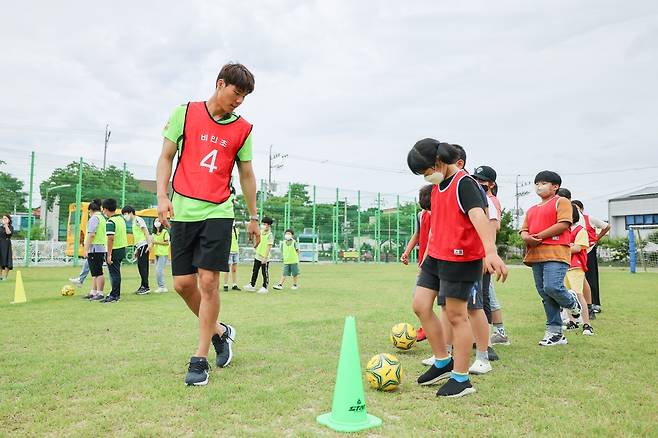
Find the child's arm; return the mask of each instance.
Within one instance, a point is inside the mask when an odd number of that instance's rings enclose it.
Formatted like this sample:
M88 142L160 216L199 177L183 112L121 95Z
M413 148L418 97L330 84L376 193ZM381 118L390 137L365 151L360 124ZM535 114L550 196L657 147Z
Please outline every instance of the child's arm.
M560 235L565 231L571 226L571 222L558 222L550 227L532 236L542 241L545 239Z
M95 234L95 232L88 232L85 239L84 244L84 250L83 257L86 257L89 251L92 240L93 241Z
M417 230L411 237L400 259L400 260L403 264L408 265L409 261L409 256L414 247L417 245L419 238L419 233Z
M495 244L495 240L492 235L488 217L482 208L472 208L468 211L468 215L481 240L485 250L485 256L483 263L484 270L495 275L497 280L502 279L503 283L507 277L507 268L502 259L498 256Z
M581 252L584 248L583 246L575 244L572 244L570 248L571 254L573 254Z
M268 245L264 259L266 262L269 261L269 255L271 250L273 246L272 244L268 244Z

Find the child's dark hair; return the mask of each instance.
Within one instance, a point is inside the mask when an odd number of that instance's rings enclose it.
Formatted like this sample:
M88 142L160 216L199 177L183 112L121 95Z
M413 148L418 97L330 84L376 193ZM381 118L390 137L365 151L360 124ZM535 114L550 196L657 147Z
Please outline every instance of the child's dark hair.
M94 199L89 203L88 208L89 211L100 212L101 210L101 200L99 199Z
M117 202L115 199L111 198L107 198L102 201L102 208L103 208L109 211L116 211L117 206Z
M131 206L127 205L122 208L122 214L134 214L136 213L135 209Z
M10 214L4 214L3 216L7 217L8 219L9 226L10 225L12 225L12 219Z
M463 161L464 165L465 168L466 164L466 153L464 149L461 145L457 144L452 144L453 147L457 149L458 153L458 160L460 159Z
M574 224L578 223L580 219L580 215L576 204L573 201L572 203L572 223Z
M572 201L572 205L573 204L580 208L580 210L584 210L584 206L583 203L579 200L576 200Z
M271 217L265 216L264 216L261 221L263 223L267 224L272 225L274 221Z
M234 85L237 89L243 93L249 94L254 91L255 79L252 73L243 65L239 63L229 63L224 65L218 74L216 82L222 79L226 85Z
M418 141L408 153L407 162L411 172L417 175L422 174L426 170L435 166L437 159L442 162L448 164L455 164L459 158L458 151L453 145L446 143L442 143L434 139L426 138Z
M419 191L419 201L420 207L424 210L431 210L431 196L434 185L429 184L422 187Z
M293 230L294 229L288 228L290 229L286 229L284 233L284 234L289 233L290 233L294 236L295 234Z
M560 176L556 172L545 170L540 172L535 176L534 183L542 182L546 182L560 186L562 181Z
M567 198L567 199L571 200L572 196L572 195L569 189L561 187L557 192L557 195L561 197Z
M158 233L164 230L165 228L163 224L161 222L159 227L158 228L155 224L155 222L154 220L153 227L153 233Z

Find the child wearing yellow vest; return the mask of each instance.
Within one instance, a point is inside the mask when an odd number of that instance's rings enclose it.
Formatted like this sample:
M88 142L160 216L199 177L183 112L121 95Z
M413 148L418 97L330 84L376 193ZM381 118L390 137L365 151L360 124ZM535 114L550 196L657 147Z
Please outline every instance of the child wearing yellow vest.
M244 286L244 290L252 292L256 290L255 287L258 277L259 270L262 270L263 280L263 285L257 292L263 294L268 293L269 275L269 256L274 243L274 237L271 230L273 219L269 217L263 217L262 222L261 237L260 242L256 248L256 252L254 262L251 282Z
M232 231L232 237L230 249L228 262L229 266L229 270L233 281L232 290L238 291L242 290L237 286L237 268L239 261L239 245L238 240L239 232L235 223L233 224ZM224 273L224 282L223 291L229 291L228 281L229 273L228 271Z
M107 250L106 260L111 282L111 291L100 303L115 303L120 300L121 286L121 282L122 278L120 269L121 263L125 257L126 249L128 245L127 238L126 223L122 215L117 213L117 203L115 199L109 198L102 201L101 209L107 220L106 224Z
M299 262L299 250L297 242L294 238L295 237L293 229L287 229L284 234L284 241L281 243L283 259L283 273L280 282L276 285L272 287L276 290L282 290L286 278L292 275L293 281L292 290L298 290Z
M136 215L135 209L131 206L127 205L122 208L122 214L125 221L132 223L132 231L134 239L134 256L137 261L138 270L141 281L139 288L134 293L138 295L144 295L150 293L149 280L149 269L150 261L149 254L153 244L152 237L143 218Z
M156 289L156 293L163 293L168 291L165 284L164 275L164 268L169 257L170 247L170 239L168 230L163 226L159 219L155 219L153 226L153 232L152 236L156 260L156 280L158 284L158 289Z
M103 291L105 282L103 274L103 264L105 260L107 249L106 220L101 211L101 201L96 199L89 203L88 209L90 217L87 226L87 232L84 243L84 255L87 259L87 261L92 278L92 287L90 293L82 298L90 300L97 301L104 299Z

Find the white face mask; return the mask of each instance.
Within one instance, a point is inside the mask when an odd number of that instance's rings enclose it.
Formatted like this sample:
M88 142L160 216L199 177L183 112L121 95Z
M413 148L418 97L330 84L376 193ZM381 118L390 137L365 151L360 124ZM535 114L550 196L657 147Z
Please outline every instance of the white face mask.
M437 185L441 183L445 178L443 174L440 172L435 172L427 176L426 174L424 177L425 181L432 184Z
M159 220L155 220L154 222L154 226L157 228L159 228L161 226L161 222Z
M285 240L292 240L293 238L291 234L288 233L284 235Z
M129 220L130 222L130 216L128 214L124 214L123 216L124 220L128 222Z

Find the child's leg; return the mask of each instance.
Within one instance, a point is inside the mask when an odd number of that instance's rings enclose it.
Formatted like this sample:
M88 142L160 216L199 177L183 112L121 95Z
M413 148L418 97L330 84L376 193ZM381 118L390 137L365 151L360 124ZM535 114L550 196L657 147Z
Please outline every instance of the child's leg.
M585 297L583 291L583 287L585 282L585 273L580 269L570 269L567 273L565 279L565 285L576 292L578 299L581 304L583 310L581 313L583 324L590 325L589 312L583 309L587 309L587 305Z
M226 286L228 283L229 272L224 272L224 280L223 284Z
M441 325L439 320L433 308L436 295L436 291L421 286L417 286L414 294L412 308L419 319L424 330L428 341L436 358L446 358L448 355Z
M573 309L578 307L578 304L575 298L570 294L565 286L564 280L566 276L569 266L568 264L560 262L544 262L544 292L555 300L562 308L569 309Z
M464 374L468 374L468 366L473 335L470 324L468 320L467 302L457 298L446 297L446 313L453 331L453 344L454 372Z
M234 285L237 285L237 263L233 263L231 266L231 274L232 280Z
M103 294L104 292L104 288L105 280L104 275L99 275L101 276L96 277L96 285L95 289L97 293Z
M250 283L252 287L255 287L256 282L257 282L259 270L261 269L262 262L258 260L255 259L254 261L252 275Z
M560 314L560 305L550 296L545 291L545 268L546 262L540 262L532 265L534 279L537 291L542 300L546 317L546 332L562 334L562 320Z
M293 285L299 285L298 279L298 275L294 275L296 276L293 276Z
M583 293L585 297L588 307L591 307L592 301L592 293L591 288L585 277L583 287Z
M263 286L264 288L268 288L269 282L269 262L265 263L264 262L261 266L263 278Z
M441 310L442 316L440 319L441 326L443 330L444 334L444 340L446 344L446 348L451 352L452 350L453 338L453 334L452 327L450 323L446 312L445 301L445 297L443 297L443 303L441 306Z
M468 309L468 315L470 324L475 340L477 352L483 354L488 359L487 350L489 342L489 327L486 316L483 309Z

